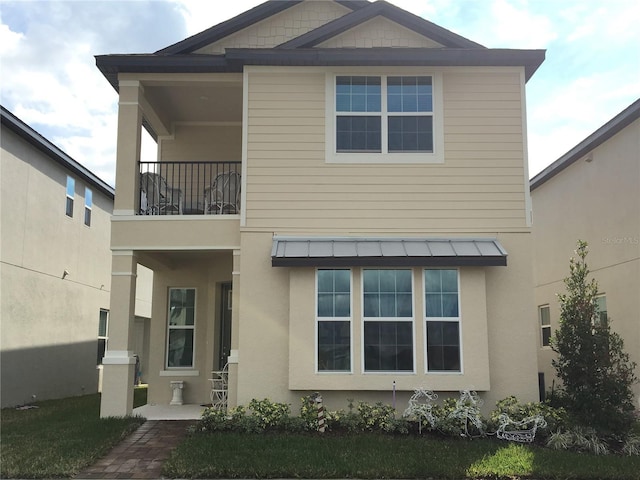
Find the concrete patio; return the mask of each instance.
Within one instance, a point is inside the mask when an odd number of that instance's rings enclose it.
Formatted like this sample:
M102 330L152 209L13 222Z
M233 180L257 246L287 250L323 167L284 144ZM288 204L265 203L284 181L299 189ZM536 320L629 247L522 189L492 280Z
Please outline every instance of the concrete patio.
M174 405L147 404L133 409L133 415L145 417L148 420L196 420L200 418L206 406L196 404Z

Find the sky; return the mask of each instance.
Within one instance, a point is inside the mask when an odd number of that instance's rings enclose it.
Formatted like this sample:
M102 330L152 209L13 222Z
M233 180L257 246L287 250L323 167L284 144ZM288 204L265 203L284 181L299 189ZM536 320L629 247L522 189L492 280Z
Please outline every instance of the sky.
M72 157L113 186L115 175L117 108L118 95L95 66L95 55L119 53L151 53L215 25L259 4L261 0L0 0L0 103L22 120ZM529 170L531 177L564 154L640 97L640 2L635 0L480 0L389 0L395 5L489 48L546 49L546 60L527 84L527 111ZM143 148L143 159L155 159L155 144L146 137Z

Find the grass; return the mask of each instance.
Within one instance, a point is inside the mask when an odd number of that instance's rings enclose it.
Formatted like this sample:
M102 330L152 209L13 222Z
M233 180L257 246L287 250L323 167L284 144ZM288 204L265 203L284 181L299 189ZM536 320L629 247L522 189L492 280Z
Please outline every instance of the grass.
M188 437L174 452L163 468L163 475L175 478L366 478L511 479L525 478L546 479L572 479L627 480L640 479L640 457L598 456L556 451L533 446L518 445L496 440L483 440L445 439L428 436L391 436L368 434L320 437L316 435L273 434L197 433Z
M1 416L0 478L69 478L95 461L143 422L142 418L99 418L100 394L98 394L35 403L39 408L26 410L2 409ZM139 388L134 391L134 405L138 406L146 403L146 388Z

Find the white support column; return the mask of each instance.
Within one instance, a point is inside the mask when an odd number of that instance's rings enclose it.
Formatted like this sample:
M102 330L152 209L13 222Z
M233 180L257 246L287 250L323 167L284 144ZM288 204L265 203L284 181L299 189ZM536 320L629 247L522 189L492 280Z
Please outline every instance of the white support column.
M240 302L240 263L241 258L239 249L233 251L232 280L232 306L231 339L231 351L228 360L228 407L233 407L237 406L237 391L238 381L237 383L239 356L239 320L240 312L239 308Z
M114 215L133 215L139 210L139 164L141 153L141 135L143 112L141 104L144 100L144 91L139 81L125 80L119 82L119 102L117 139L116 190L114 202Z
M112 258L112 271L108 342L107 349L103 362L103 381L100 417L125 416L132 414L135 367L135 359L133 349L133 334L135 314L136 281L137 273L137 258L133 252L114 252Z

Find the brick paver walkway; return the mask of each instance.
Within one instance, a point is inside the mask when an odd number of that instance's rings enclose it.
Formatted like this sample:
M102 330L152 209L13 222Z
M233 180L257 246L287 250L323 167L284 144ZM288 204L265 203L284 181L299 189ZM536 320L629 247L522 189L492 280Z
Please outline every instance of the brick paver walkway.
M161 479L161 469L164 462L186 433L187 427L195 421L178 420L166 421L151 420L146 422L114 448L103 458L76 476L75 479Z

